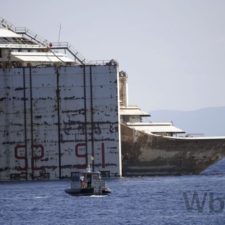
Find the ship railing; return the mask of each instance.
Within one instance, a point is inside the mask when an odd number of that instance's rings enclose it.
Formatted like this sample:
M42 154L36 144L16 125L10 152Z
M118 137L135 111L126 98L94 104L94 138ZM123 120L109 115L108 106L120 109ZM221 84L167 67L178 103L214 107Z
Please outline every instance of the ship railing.
M67 42L52 42L54 43L50 43L49 46L52 50L67 50L75 59L77 61L81 64L84 65L86 64L86 59L75 49L74 49L72 45Z
M74 49L72 45L67 42L55 42L51 43L41 37L35 33L34 33L25 27L16 27L12 24L3 18L0 17L0 26L4 27L18 34L24 35L30 39L31 40L44 47L44 48L48 48L53 51L56 50L67 50L75 59L76 62L77 60L80 64L84 65L86 64L103 65L118 65L117 61L112 59L110 60L100 60L88 61L75 49Z
M95 60L87 61L86 65L87 64L92 65L108 65L115 66L119 66L119 64L116 60L112 59L108 60Z
M0 26L8 29L18 34L25 35L32 40L39 44L44 45L42 46L46 46L48 45L48 41L42 38L38 35L29 30L25 27L15 27L14 25L3 18L0 17Z
M4 19L5 18L0 17L0 27L3 27L8 29L12 31L15 31L15 26L11 23Z
M91 60L86 62L88 63L86 64L91 65L105 65L109 63L111 61L109 60Z
M49 45L49 42L45 39L41 37L35 33L25 27L15 27L15 32L18 34L25 35L30 39L36 42L37 43L42 45L46 47Z

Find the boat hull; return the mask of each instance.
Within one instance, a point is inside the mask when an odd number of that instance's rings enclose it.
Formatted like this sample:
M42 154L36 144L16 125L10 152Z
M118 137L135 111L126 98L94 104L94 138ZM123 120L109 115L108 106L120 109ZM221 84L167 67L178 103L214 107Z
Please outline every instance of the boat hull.
M166 175L175 175L198 174L211 165L225 156L225 138L175 138L149 134L129 128L125 125L121 125L122 149L122 154L123 176L143 176Z
M83 189L75 189L69 188L71 189L65 189L65 192L70 195L75 196L83 196L98 195L107 195L111 193L111 190L107 188L103 189L101 193L94 193L94 189L93 188Z

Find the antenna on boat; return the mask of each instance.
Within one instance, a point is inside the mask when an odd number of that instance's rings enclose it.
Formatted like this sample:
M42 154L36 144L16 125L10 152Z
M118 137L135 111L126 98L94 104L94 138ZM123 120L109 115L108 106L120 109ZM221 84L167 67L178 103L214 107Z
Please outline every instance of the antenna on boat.
M94 157L95 156L91 155L91 160L92 168L92 172L94 172Z
M88 163L87 172L92 172L91 169L90 163L89 165Z
M59 26L58 38L58 42L60 42L61 34L61 22Z
M86 164L88 165L87 168L87 172L94 172L94 158L91 154L88 158L89 158L90 163Z

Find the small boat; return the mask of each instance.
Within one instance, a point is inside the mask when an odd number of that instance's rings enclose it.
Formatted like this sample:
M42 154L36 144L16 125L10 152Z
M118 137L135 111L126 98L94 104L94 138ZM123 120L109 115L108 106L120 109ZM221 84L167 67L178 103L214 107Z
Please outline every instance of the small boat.
M105 184L104 180L102 180L100 172L93 172L89 171L87 172L83 172L81 173L77 172L73 172L71 175L71 188L65 190L65 192L73 196L92 195L107 195L111 193L111 190L105 186Z

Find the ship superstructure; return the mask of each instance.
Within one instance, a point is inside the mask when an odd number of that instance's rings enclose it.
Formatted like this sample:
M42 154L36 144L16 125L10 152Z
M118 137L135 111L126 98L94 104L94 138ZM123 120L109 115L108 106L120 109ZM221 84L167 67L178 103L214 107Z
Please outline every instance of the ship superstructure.
M225 157L225 137L188 137L182 129L178 128L171 122L158 123L152 122L146 122L146 120L150 115L142 110L137 106L130 106L128 103L128 93L127 76L125 72L121 72L120 75L120 95L121 128L123 164L123 175L128 176L176 175L189 174L198 174L208 167L208 166Z
M83 65L86 63L85 58L80 55L78 51L74 50L70 44L66 42L49 42L31 31L25 27L16 27L4 19L0 17L0 56L1 60L0 63L0 67L8 67L9 65L14 67L21 66L27 66L28 62L30 66L47 65L52 65L55 63L62 63L65 65L77 64L78 65Z
M126 73L127 72L122 71L119 73L120 81L120 111L121 123L133 129L144 132L150 134L156 134L166 136L174 136L178 134L183 134L185 133L182 129L178 128L171 122L163 122L157 123L148 121L150 114L146 112L145 112L137 106L131 105L128 104L128 82L127 84L128 77Z

